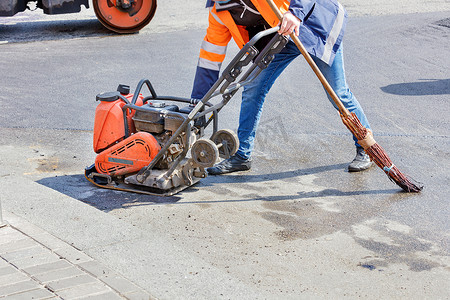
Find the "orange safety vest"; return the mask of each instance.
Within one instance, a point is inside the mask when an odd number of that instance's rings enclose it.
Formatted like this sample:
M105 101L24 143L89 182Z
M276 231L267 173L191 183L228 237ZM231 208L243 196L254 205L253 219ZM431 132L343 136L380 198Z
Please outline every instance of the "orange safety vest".
M201 47L198 66L208 69L220 71L221 64L224 60L228 43L232 37L240 49L249 41L249 36L245 26L236 25L230 13L226 11L217 12L214 4L214 6L210 8L209 19L209 26ZM268 24L273 27L280 22L265 0L251 0L257 9ZM288 11L290 1L284 0L276 0L274 1L282 13Z

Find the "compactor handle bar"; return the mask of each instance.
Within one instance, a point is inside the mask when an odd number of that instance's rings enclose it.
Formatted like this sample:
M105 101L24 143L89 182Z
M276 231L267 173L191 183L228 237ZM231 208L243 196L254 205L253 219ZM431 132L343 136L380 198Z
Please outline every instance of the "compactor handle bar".
M143 183L150 174L152 169L163 156L170 146L185 130L191 121L204 115L211 112L217 113L223 106L225 106L238 89L246 85L255 79L263 69L265 69L272 60L274 55L282 50L287 42L288 38L278 34L273 37L260 53L254 45L262 38L275 33L280 29L277 26L270 29L262 31L254 36L236 55L224 70L219 78L192 110L187 117L148 165L140 170L136 176L138 182ZM222 93L223 98L221 102L203 111L202 110L210 99ZM244 66L253 61L253 63L249 68L239 79L238 83L233 83L239 76ZM210 119L206 125L212 120Z

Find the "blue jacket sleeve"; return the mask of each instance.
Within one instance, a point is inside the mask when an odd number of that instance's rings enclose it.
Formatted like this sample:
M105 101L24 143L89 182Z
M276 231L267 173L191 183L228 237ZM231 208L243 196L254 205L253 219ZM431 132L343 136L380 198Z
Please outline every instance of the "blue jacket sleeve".
M316 2L317 1L311 0L292 0L289 7L289 11L303 22L303 21L305 17L311 10Z
M219 71L212 70L197 66L197 68L193 85L193 89L191 94L191 98L194 99L202 99L203 97L209 90L214 84L217 80L219 76Z

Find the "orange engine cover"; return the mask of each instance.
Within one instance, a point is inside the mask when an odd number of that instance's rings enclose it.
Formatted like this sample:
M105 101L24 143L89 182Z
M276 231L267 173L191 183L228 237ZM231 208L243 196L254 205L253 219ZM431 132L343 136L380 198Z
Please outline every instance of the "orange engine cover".
M94 131L93 140L93 147L95 152L99 153L110 146L124 138L125 134L124 120L122 107L126 104L125 101L119 98L118 100L112 101L101 101L97 107L95 113ZM136 131L132 118L135 113L134 109L131 112L127 111L127 121L130 135ZM135 104L138 106L143 106L143 96L139 95ZM130 103L134 94L126 94L125 96Z
M156 139L150 133L144 132L139 132L134 134L97 155L95 162L96 169L99 173L111 175L123 175L137 172L144 167L148 165L151 161L161 149Z

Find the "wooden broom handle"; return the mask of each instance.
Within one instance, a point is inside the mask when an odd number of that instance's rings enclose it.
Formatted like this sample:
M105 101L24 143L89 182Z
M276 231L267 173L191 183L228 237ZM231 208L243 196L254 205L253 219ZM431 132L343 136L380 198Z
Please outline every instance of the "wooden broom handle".
M350 116L350 112L345 107L324 76L317 66L316 64L299 39L293 32L290 36L316 75L334 102L337 106L340 112L345 116ZM281 22L283 15L279 9L272 0L266 0L268 4L277 17Z

